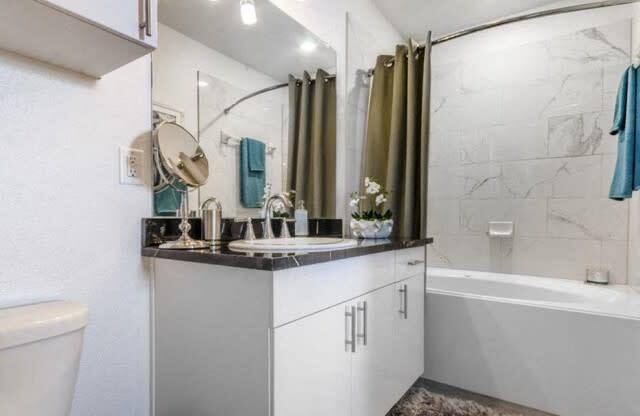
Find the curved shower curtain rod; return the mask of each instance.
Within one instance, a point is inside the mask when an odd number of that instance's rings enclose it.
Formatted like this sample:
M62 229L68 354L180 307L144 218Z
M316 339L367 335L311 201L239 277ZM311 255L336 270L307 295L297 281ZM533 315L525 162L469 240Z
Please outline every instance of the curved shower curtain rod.
M223 110L225 115L229 113L232 109L241 103L249 99L262 94L268 92L282 88L288 87L289 83L283 83L261 89L245 96L239 99L235 102ZM325 77L325 82L330 79L335 79L337 75L333 74L334 75L329 75ZM314 79L310 81L315 81Z
M505 25L538 18L567 13L630 4L639 2L640 0L610 0L569 6L568 6L528 13L499 19L448 34L432 40L431 43L433 46L465 36L485 30ZM391 66L396 59L392 57L387 63ZM426 45L418 45L417 50L424 49ZM369 76L373 75L374 69L368 71Z

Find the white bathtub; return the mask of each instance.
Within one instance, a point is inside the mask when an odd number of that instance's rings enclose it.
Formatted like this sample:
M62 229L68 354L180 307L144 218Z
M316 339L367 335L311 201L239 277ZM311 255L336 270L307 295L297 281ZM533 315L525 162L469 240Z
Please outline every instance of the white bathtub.
M425 378L563 416L640 416L640 295L627 286L595 286L573 281L526 276L427 268L427 298L425 312Z

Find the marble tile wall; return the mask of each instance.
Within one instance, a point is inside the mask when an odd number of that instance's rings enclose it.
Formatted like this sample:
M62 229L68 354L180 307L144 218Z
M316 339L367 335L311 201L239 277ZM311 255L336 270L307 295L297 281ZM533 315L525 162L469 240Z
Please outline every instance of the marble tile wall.
M436 238L428 257L430 266L498 271L582 280L588 267L606 267L615 283L626 283L629 203L610 201L607 196L616 157L616 138L608 134L613 117L614 100L620 76L630 63L631 20L625 20L529 44L443 64L434 61L431 152L429 171L429 234ZM510 242L491 241L487 235L488 221L515 221L515 236Z

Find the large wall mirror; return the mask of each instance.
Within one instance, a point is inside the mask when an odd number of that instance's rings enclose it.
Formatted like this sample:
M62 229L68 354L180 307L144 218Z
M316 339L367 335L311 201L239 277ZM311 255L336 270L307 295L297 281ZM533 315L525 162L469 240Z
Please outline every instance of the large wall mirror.
M153 93L154 127L170 121L181 125L197 138L209 161L210 174L208 182L188 197L192 210L213 196L222 204L224 217L260 217L265 195L295 190L295 199L305 201L311 217L335 217L336 161L336 53L326 43L267 0L159 0L159 46L153 55ZM154 191L154 213L159 216L174 216L179 207L181 194L159 181Z

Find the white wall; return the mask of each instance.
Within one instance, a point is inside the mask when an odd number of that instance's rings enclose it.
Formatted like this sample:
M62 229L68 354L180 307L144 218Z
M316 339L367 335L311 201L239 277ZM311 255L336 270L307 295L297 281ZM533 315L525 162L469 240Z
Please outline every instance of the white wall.
M149 409L149 282L140 250L140 218L151 215L151 193L148 187L119 185L118 146L135 146L148 150L150 118L150 62L147 56L97 81L0 51L0 146L3 155L0 164L0 216L4 236L0 241L0 307L54 299L65 299L82 302L89 306L90 313L72 416L148 415Z
M198 97L197 72L201 70L203 79L208 85L200 87L200 141L210 163L210 179L200 191L202 201L214 196L221 201L224 217L247 216L258 217L260 210L243 208L239 198L239 148L219 144L221 131L236 137L251 137L274 145L278 148L273 154L266 157L267 171L267 183L273 183L272 192L276 193L282 191L282 160L286 161L287 149L286 131L283 131L283 110L287 108L288 96L286 88L258 96L239 105L226 115L221 111L240 98L259 89L282 83L204 45L165 25L159 24L159 47L153 54L153 101L179 110L184 113L184 127L198 138Z
M430 248L429 264L435 266L531 274L582 280L588 267L600 266L609 269L614 283L627 283L628 202L611 202L607 197L616 156L616 138L608 135L619 78L630 62L631 6L554 17L505 27L434 47L434 62L430 172L429 230L437 241ZM514 220L516 233L514 240L501 244L486 237L488 221Z

